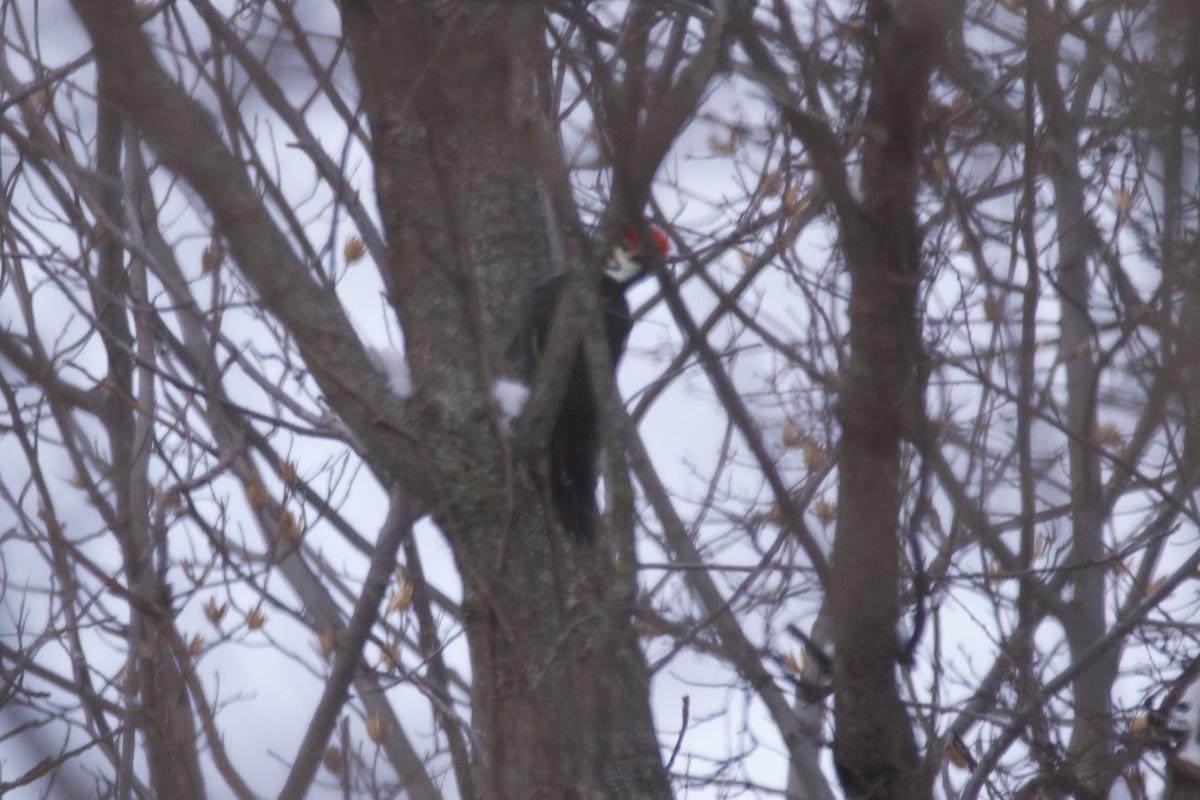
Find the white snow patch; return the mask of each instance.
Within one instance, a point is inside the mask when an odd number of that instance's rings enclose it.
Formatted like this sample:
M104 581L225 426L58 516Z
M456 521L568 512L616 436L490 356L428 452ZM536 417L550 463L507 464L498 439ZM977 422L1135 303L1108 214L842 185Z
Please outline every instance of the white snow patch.
M369 347L368 352L373 362L385 376L393 393L402 400L408 400L413 395L413 384L411 374L403 353L394 349Z
M1109 794L1107 800L1138 800L1134 796L1127 780L1125 779L1118 779L1113 784Z
M521 382L508 378L500 378L494 382L492 389L493 396L501 415L501 420L506 432L511 433L512 429L512 423L519 417L530 394L530 389Z

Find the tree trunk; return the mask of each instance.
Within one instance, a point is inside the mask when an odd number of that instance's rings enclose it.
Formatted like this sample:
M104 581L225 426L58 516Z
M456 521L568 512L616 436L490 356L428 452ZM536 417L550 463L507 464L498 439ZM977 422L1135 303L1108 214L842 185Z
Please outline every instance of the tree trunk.
M452 543L465 583L464 620L473 666L476 785L488 798L669 797L669 789L650 715L647 671L631 621L632 608L612 591L613 562L603 548L577 544L554 530L536 483L525 468L513 468L511 449L491 406L490 383L499 375L515 309L532 282L552 271L539 180L537 142L547 141L535 94L535 73L545 56L542 11L537 5L370 4L346 2L344 18L371 128L378 198L390 247L389 292L403 328L408 359L419 392L412 402L423 422L421 444L435 486L431 512Z
M843 429L839 449L839 513L831 566L830 597L834 644L835 759L842 784L850 798L922 798L931 795L931 773L920 759L908 715L895 680L902 544L899 529L902 437L920 431L924 411L918 290L921 277L920 244L915 207L923 133L922 121L930 75L950 26L961 16L961 4L948 0L917 0L894 7L880 3L875 9L879 16L864 151L861 208L841 207L843 240L852 283L849 312L851 356L841 380L838 414Z
M131 720L143 738L151 786L159 797L201 800L205 795L193 709L183 673L190 668L186 654L173 645L171 625L171 590L165 579L165 570L156 569L151 528L149 461L151 442L150 427L153 385L147 377L145 329L139 325L136 338L126 313L129 296L145 286L144 270L131 270L125 261L125 251L115 235L105 235L98 251L94 300L97 318L107 334L104 340L108 364L102 414L112 459L111 482L115 498L112 518L107 521L122 550L126 585L131 597L127 630L129 688L126 693ZM97 188L100 201L113 221L123 216L120 186L123 119L110 97L112 79L105 64L100 65L98 86L100 99L97 127L98 171L105 180ZM128 753L118 782L123 786L131 779L132 753ZM134 352L142 359L135 369Z

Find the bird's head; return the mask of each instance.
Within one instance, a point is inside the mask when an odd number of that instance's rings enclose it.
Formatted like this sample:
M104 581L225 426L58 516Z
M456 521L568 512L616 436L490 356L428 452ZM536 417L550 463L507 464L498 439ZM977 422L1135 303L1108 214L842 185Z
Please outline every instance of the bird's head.
M606 271L607 276L622 285L631 284L646 274L648 269L646 259L647 253L636 230L632 226L624 228L622 241L614 246ZM650 227L649 231L653 241L653 245L660 257L664 257L670 252L670 244L666 234L660 228Z

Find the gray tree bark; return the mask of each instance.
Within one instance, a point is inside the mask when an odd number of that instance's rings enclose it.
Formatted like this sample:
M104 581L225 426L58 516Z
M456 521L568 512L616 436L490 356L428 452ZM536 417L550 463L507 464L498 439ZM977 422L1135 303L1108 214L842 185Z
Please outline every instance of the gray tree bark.
M670 795L649 711L647 672L624 598L614 593L612 558L562 537L550 524L536 485L526 470L512 468L510 448L491 409L490 383L503 370L502 356L515 307L534 278L551 271L539 147L548 137L534 94L537 67L545 54L542 12L537 5L381 4L346 2L344 17L371 129L378 197L390 248L391 299L404 330L424 434L421 449L436 485L428 498L430 510L452 542L465 582L464 620L472 652L477 782L482 796L499 798L666 797Z

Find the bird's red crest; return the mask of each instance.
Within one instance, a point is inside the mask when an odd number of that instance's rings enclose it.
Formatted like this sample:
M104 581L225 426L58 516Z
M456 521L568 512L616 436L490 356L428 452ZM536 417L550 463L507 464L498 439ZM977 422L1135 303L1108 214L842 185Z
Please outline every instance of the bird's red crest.
M655 245L660 256L666 256L670 251L670 242L665 232L656 227L650 227L649 229ZM625 242L630 252L636 253L641 251L641 242L636 230L631 226L624 228L624 236Z

